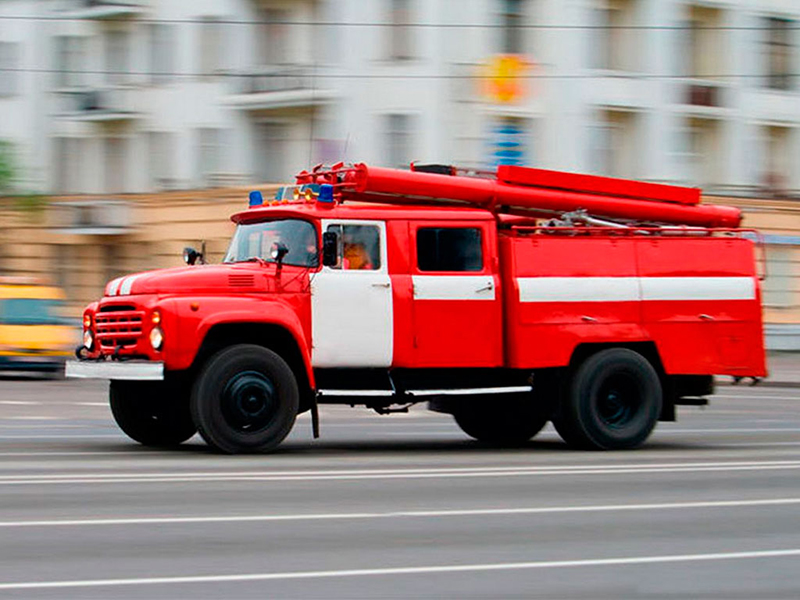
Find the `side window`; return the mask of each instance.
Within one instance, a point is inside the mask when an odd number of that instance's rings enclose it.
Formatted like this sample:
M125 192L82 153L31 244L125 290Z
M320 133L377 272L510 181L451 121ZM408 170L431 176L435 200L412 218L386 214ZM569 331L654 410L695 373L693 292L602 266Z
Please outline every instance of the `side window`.
M339 247L337 252L338 258L337 265L332 268L344 270L377 270L381 268L380 249L380 231L378 227L373 225L329 225L327 231L336 233L339 241Z
M481 271L483 267L481 232L480 228L421 228L417 231L416 246L419 271L454 271L458 272Z

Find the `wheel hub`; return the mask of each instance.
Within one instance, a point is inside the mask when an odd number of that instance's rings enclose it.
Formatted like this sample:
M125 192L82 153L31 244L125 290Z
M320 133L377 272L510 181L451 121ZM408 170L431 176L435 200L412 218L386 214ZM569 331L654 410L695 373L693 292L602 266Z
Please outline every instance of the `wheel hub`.
M277 409L277 393L273 383L265 374L255 371L245 371L235 375L226 385L222 396L222 409L223 415L228 424L235 429L242 432L253 432L261 430L268 426L274 417Z
M609 427L613 429L621 429L628 425L636 415L641 404L639 389L634 380L624 375L617 375L609 378L599 389L597 399L597 408L600 419Z

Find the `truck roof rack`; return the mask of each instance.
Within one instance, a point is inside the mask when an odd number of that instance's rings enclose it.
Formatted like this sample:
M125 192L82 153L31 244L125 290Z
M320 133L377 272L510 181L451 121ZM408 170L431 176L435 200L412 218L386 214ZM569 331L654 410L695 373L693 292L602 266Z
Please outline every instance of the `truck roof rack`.
M414 165L408 170L374 167L361 163L353 165L339 163L330 167L318 165L310 171L303 171L297 175L297 184L317 183L333 185L340 199L371 202L412 204L416 202L467 205L488 209L496 214L505 213L544 218L580 210L598 219L622 220L638 224L678 224L702 227L737 227L741 221L741 211L733 207L700 204L701 190L693 188L506 165L500 166L494 174L467 170L445 165Z

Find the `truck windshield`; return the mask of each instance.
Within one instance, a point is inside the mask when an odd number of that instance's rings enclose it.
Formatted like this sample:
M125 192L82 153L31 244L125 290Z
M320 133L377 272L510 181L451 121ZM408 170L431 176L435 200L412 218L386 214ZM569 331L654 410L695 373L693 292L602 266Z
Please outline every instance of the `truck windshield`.
M229 263L259 259L274 263L273 250L281 243L288 251L283 259L283 264L307 267L318 267L318 254L317 231L311 223L297 219L284 219L248 224L241 224L237 226L224 262Z
M65 320L60 314L62 302L58 300L30 298L14 298L10 299L0 300L0 324L7 325L55 325L64 324Z

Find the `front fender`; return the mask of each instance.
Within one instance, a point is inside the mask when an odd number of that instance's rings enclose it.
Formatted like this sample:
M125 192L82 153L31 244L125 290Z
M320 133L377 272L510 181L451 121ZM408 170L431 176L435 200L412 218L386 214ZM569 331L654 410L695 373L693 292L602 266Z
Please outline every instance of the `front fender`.
M181 370L189 368L195 360L204 340L212 328L219 325L250 324L274 325L285 329L293 338L299 349L309 381L313 387L314 383L310 352L310 305L301 298L219 297L207 297L177 298L170 300L170 313L175 315L175 321L166 333L168 341L174 334L175 342L165 349L165 365L168 370Z

